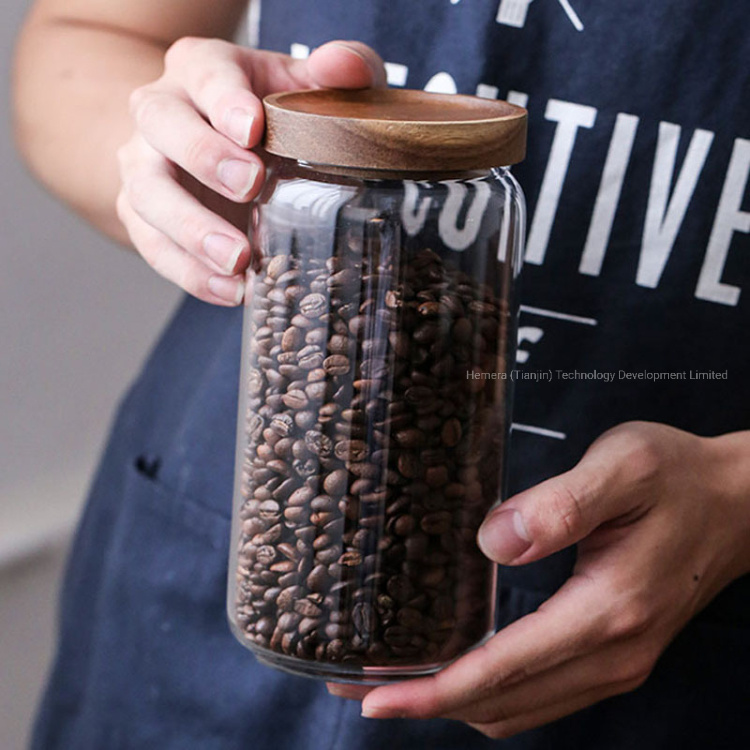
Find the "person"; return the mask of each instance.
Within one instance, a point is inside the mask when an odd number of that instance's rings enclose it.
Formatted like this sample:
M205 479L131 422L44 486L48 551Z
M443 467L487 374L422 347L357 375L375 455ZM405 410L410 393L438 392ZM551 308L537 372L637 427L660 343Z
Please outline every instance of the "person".
M620 3L428 0L419 3L265 0L259 12L260 50L230 43L245 11L245 1L36 0L20 38L14 81L18 145L41 181L105 234L134 247L152 268L189 292L121 408L70 557L62 601L60 648L35 728L34 748L478 748L500 746L512 748L738 748L750 742L744 711L750 703L750 391L747 378L747 187L750 158L747 100L750 39L743 3L624 0ZM489 513L478 544L501 568L502 629L491 640L433 676L372 689L316 683L262 667L229 634L223 607L228 539L243 277L251 256L245 228L249 203L263 184L264 165L253 149L263 137L263 95L296 88L394 85L505 97L530 109L529 156L515 171L530 200L518 363L522 366L516 404L510 499Z

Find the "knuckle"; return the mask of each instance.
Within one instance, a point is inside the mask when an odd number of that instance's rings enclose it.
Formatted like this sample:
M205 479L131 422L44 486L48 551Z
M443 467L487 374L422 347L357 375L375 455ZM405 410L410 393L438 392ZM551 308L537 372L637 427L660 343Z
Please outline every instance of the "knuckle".
M655 664L655 660L645 655L634 657L630 654L619 667L615 669L613 676L613 681L620 693L630 692L640 687L647 681L651 674Z
M128 205L127 198L124 191L121 189L117 197L115 206L116 210L116 214L121 223L127 228L129 222Z
M152 91L150 83L149 85L138 87L131 92L128 99L129 111L132 119L137 123L140 121L143 110L147 102L151 100L152 96Z
M182 65L193 56L196 50L205 40L197 37L185 36L175 41L168 49L164 59L166 68L171 68Z
M131 94L130 103L130 107L131 115L136 124L137 128L142 131L148 131L157 126L164 116L164 98L165 94L157 91L150 87L144 87L135 91Z
M158 274L163 277L168 278L168 274L165 271L164 259L157 242L153 241L140 241L134 243L135 248L143 260Z
M552 486L548 502L548 507L555 524L560 527L568 538L580 536L586 529L586 515L584 511L584 502L579 492L575 491L566 482L562 481Z
M201 254L201 239L210 233L211 229L206 220L199 212L188 212L180 217L178 241L182 247L192 254L197 255Z
M504 723L490 724L473 724L472 726L489 739L498 740L503 740L508 739L517 733L510 724Z
M145 208L152 199L153 193L149 179L141 175L133 175L123 183L122 191L127 199L128 205L137 213L142 213Z
M192 264L188 262L184 262L178 270L173 279L178 286L191 295L200 299L208 299L212 296L207 286L206 274L200 271Z
M654 614L651 606L644 600L637 598L633 598L615 607L608 613L606 629L608 640L615 641L630 639L645 635L652 627L654 623Z
M622 455L631 472L637 480L644 481L651 480L659 473L663 460L663 436L641 423L633 422L623 425L620 435Z
M188 172L202 180L215 181L215 175L217 166L223 155L217 150L217 137L213 131L207 130L188 143L185 147L183 165Z

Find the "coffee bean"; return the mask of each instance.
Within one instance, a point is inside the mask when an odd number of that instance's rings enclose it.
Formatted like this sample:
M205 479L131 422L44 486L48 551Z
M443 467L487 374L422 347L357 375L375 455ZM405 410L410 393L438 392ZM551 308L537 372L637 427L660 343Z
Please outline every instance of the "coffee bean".
M307 578L307 585L311 591L318 592L324 591L326 587L330 584L327 568L323 565L318 565L311 571Z
M449 480L450 476L447 468L444 464L440 466L432 466L427 469L425 473L425 481L429 487L435 489L444 486Z
M460 421L455 418L446 421L443 426L441 432L441 438L444 445L448 447L455 447L460 442L462 435L462 429Z
M294 420L289 414L278 414L273 417L270 425L271 429L278 435L281 437L287 437L292 432Z
M352 619L355 629L360 636L366 636L373 632L377 626L377 614L370 604L361 602L355 605L352 611Z
M309 599L305 598L297 601L293 604L293 608L296 613L305 617L312 618L320 617L323 611L320 606Z
M283 403L288 407L292 409L304 409L309 402L308 396L306 395L305 391L299 390L292 390L282 396Z
M411 428L413 429L405 429L396 432L395 439L397 444L405 448L418 448L424 445L426 438L423 432L420 430Z
M362 229L341 230L336 244L343 256L320 259L301 246L291 255L278 254L266 263L266 284L258 280L248 313L252 322L248 352L246 443L241 450L241 539L237 549L238 571L236 621L254 645L293 657L354 665L429 664L452 659L486 634L487 592L492 568L476 547L476 529L499 490L504 387L466 374L502 369L499 359L504 330L494 293L425 248L396 257L379 240L384 220L369 222L365 236L377 239L364 255L360 248Z
M321 367L324 361L324 355L318 346L314 345L308 345L298 352L298 363L301 368L305 370L310 370Z
M288 267L291 259L290 256L284 255L278 255L272 258L271 258L266 268L266 274L272 279L277 279Z
M296 327L290 327L284 331L281 342L283 352L297 351L300 347L304 338L302 330Z
M407 576L399 574L390 578L387 583L387 592L396 602L405 603L413 596L414 588L410 580Z
M366 460L368 451L366 442L362 440L339 440L334 447L334 455L339 459L343 461L359 462Z
M327 347L329 351L333 354L346 355L349 350L349 340L348 336L336 334L334 334L329 339Z
M344 354L332 354L323 361L323 367L329 376L343 375L350 371L350 361Z
M333 497L340 497L345 491L348 483L349 473L344 469L338 469L327 475L323 485L326 492Z
M305 433L304 439L305 444L311 453L321 458L327 457L331 455L333 443L328 437L319 431L315 430L310 430Z
M300 302L299 307L300 311L305 317L310 318L317 317L326 312L328 306L326 298L323 294L317 293L312 293L304 297Z

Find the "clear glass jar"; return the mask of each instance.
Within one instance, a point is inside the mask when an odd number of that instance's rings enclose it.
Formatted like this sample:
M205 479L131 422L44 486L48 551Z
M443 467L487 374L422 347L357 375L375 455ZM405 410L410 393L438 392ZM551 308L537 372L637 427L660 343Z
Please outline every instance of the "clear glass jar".
M496 569L477 548L476 533L488 509L503 497L517 314L515 283L522 262L524 196L506 166L482 166L467 159L466 136L459 151L471 168L441 171L416 142L408 170L393 168L405 162L403 153L373 156L367 166L353 164L362 154L348 150L324 111L312 131L329 142L329 152L312 156L333 166L311 165L295 136L292 148L273 142L274 127L284 130L267 103L268 147L282 156L268 156L268 180L253 212L252 237L260 261L248 283L241 379L234 520L227 609L234 634L264 662L295 673L338 681L381 682L432 673L490 636L495 631ZM369 104L377 116L385 112L408 97L413 107L401 121L412 125L431 94L386 91ZM440 97L445 136L467 108L464 97ZM525 133L525 111L492 101L492 112ZM309 94L327 101L361 104L368 92ZM340 117L350 135L363 116L355 106L356 117Z

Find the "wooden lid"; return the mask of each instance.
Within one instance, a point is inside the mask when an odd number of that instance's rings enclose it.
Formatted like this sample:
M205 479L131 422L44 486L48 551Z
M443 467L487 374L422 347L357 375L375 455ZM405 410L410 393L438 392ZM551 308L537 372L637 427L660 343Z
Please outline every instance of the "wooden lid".
M264 98L266 118L265 149L273 154L317 164L357 168L402 171L461 171L511 165L522 161L525 155L527 116L525 109L504 102L469 96L433 94L415 90L393 89L333 90L322 89L274 94Z

